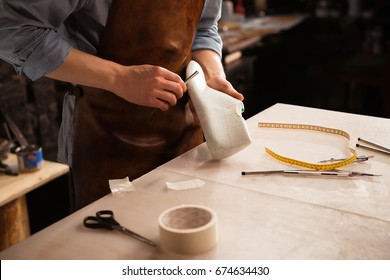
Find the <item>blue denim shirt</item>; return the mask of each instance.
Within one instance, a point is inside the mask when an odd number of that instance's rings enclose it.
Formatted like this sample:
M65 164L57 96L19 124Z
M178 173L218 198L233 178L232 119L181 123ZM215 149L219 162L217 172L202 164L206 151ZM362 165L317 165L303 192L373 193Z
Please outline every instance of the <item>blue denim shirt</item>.
M37 79L56 69L62 64L72 48L76 48L95 55L99 42L100 36L105 26L112 0L3 0L0 4L0 58L13 65L17 73L24 75L33 80ZM218 34L217 22L220 17L221 0L206 0L204 8L192 49L210 49L221 55L222 42ZM66 95L64 100L63 117L59 137L59 145L58 160L70 166L72 151L72 129L74 97Z

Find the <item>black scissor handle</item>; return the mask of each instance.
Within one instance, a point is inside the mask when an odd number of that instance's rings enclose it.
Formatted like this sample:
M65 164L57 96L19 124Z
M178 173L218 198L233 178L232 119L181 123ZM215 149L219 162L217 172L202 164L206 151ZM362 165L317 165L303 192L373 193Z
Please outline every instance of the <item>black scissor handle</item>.
M103 228L112 230L117 226L119 226L119 223L114 219L114 215L112 211L110 210L101 210L96 213L96 216L89 216L85 217L83 223L85 227L90 228Z

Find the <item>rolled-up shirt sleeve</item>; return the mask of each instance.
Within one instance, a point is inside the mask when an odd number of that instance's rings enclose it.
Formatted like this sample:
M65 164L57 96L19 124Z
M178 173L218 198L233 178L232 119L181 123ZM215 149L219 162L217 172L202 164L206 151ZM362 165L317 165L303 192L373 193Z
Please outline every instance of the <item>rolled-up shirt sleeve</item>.
M17 72L28 77L33 80L37 79L56 69L62 64L72 48L72 43L57 31L61 25L72 12L79 6L82 1L72 0L50 0L36 0L32 1L28 0L4 0L0 15L0 58L12 64Z
M209 49L214 51L221 56L222 54L222 42L221 38L218 33L218 21L221 15L221 0L206 0L205 5L195 38L192 49L194 51L202 49Z

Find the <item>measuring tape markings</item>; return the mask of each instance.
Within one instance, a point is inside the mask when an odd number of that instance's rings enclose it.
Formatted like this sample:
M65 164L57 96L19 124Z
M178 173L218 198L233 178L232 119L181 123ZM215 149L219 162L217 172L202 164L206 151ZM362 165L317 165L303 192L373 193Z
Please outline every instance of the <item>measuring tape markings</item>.
M320 170L331 170L335 169L351 164L355 161L357 157L357 153L354 149L350 148L349 149L352 154L352 156L344 160L337 162L326 164L319 164L306 162L290 158L280 155L265 147L265 150L267 154L280 161L286 163L311 169ZM275 123L267 123L259 122L257 127L268 128L278 128L289 129L306 130L322 132L329 134L342 136L350 140L350 136L347 132L337 129L319 126L302 124Z

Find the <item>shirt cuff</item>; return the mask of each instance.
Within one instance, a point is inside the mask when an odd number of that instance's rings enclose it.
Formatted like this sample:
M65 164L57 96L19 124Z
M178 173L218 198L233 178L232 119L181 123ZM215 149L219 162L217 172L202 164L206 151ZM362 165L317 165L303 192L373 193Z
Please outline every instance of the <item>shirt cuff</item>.
M33 81L51 72L56 69L62 64L72 48L72 44L52 29L42 40L36 47L29 57L26 60L22 67L21 72Z
M197 38L194 42L193 46L192 51L202 50L203 49L207 49L211 50L215 52L221 57L222 57L222 43L217 41L212 40L205 38Z
M209 49L215 51L221 58L222 56L222 44L223 46L222 40L218 32L218 28L216 24L215 24L208 28L199 28L195 37L192 49L192 51L194 51L202 49Z

